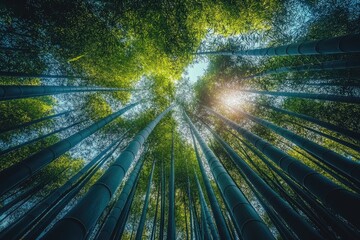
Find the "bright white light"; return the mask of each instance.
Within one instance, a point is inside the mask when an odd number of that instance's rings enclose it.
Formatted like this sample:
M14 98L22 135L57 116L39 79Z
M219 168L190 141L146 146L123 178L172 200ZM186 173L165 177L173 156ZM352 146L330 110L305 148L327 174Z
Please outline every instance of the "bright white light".
M224 106L221 106L227 108L227 107L234 108L238 108L245 104L245 100L247 99L247 96L238 92L226 91L219 95L219 103Z

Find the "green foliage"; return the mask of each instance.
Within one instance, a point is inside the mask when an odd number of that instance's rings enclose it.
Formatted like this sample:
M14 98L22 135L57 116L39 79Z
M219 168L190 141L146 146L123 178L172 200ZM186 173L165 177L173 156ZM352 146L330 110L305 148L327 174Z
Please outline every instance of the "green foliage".
M69 155L69 154L65 154L61 156L57 159L57 160L48 165L44 170L42 170L40 177L43 177L42 181L47 181L50 179L54 178L56 181L51 185L49 190L52 190L61 186L73 175L77 173L83 166L84 164L84 160L79 158L74 158Z
M9 153L0 157L1 167L0 165L0 170L2 170L22 160L45 147L49 146L52 144L56 143L60 139L58 137L53 135L46 138L45 139L21 148L16 151L12 152Z
M20 16L30 22L39 32L44 31L49 37L40 39L57 58L70 64L75 71L90 77L90 81L96 85L116 87L131 87L143 76L155 76L172 85L174 80L179 79L184 68L193 58L192 53L196 50L210 28L216 33L228 36L256 29L260 30L269 28L269 21L272 15L279 5L278 1L274 0L264 2L250 1L243 3L232 1L201 1L197 2L189 1L162 1L158 2L146 1L139 2L125 1L121 4L114 1L107 1L103 4L86 4L80 1L53 0L34 4L20 1L27 8L19 8L20 4L6 3L16 17ZM155 90L160 85L153 85L154 93L157 98L164 97L162 90ZM130 98L123 94L113 95L124 102ZM170 98L172 93L168 92Z
M85 107L88 118L94 120L106 117L112 113L112 111L110 106L102 96L98 94L92 94L87 96Z
M50 114L52 110L52 103L55 103L51 97L41 97L43 98L31 99L22 99L4 102L0 102L0 112L2 113L2 117L0 120L0 126L5 129L14 125L15 124L17 125L26 122L45 116Z
M0 84L55 85L80 85L128 88L147 87L143 92L117 92L62 96L59 101L52 97L42 97L0 102L0 128L5 128L52 114L58 106L66 106L77 111L75 118L84 117L93 121L107 116L112 113L112 106L125 105L132 99L143 99L149 108L141 108L127 116L120 117L102 129L97 137L115 137L129 130L126 140L140 131L161 112L173 103L177 94L176 82L180 79L186 66L194 60L194 54L207 38L238 37L241 46L235 46L231 41L212 44L213 49L239 48L265 41L269 46L283 45L288 33L272 33L276 28L275 24L287 20L275 15L286 5L279 0L258 1L254 0L244 1L223 0L213 1L200 0L148 1L117 1L109 0L100 2L59 0L35 1L4 1L5 13L0 19L5 23L0 30L9 35L15 29L18 35L11 40L1 36L1 44L19 46L31 49L30 53L15 52L0 55L2 69L15 72L60 74L82 76L78 79L22 79L1 77ZM246 77L272 69L287 66L295 66L339 59L354 60L359 56L355 55L271 57L264 58L211 56L209 66L204 76L193 86L195 93L194 106L190 112L193 120L205 119L250 166L277 191L282 192L275 186L278 178L263 161L240 141L239 135L233 131L228 131L221 122L203 112L203 105L207 105L273 144L335 182L340 182L323 170L309 154L265 128L245 119L235 111L229 110L224 101L238 88L264 89L274 91L293 91L316 92L320 89L309 87L308 83L322 78L332 84L336 76L345 85L360 74L358 70L311 73L286 73L251 79ZM144 237L149 235L155 211L155 199L159 186L162 166L164 166L167 193L169 174L172 137L175 145L175 202L176 224L179 238L185 238L185 211L188 211L187 182L188 177L196 209L199 213L199 201L192 171L200 175L191 140L182 131L177 114L170 114L159 123L146 142L141 156L145 159L130 216L131 225L140 214L152 161L156 159L156 165ZM249 97L244 93L244 99L267 103L360 132L359 123L360 108L354 105L290 98ZM293 36L292 41L327 38L359 31L355 20L349 17L349 12L342 8L317 15L309 25L304 36ZM309 123L243 102L237 105L242 110L277 124L343 155L358 159L359 154L335 142L319 136L289 122L297 121L305 125ZM54 161L33 178L37 182L44 182L51 179L43 194L63 184L84 165L85 160L66 154ZM258 210L269 226L273 226L252 192L229 158L217 144L211 144L211 136L209 144L236 183ZM41 141L22 148L0 158L1 170L19 162L35 152L59 141L60 136L52 136ZM96 173L77 196L82 197L106 170L106 166ZM52 128L50 120L29 128L28 133L41 133ZM356 95L357 89L336 87L328 93ZM5 145L20 136L17 131L0 137ZM322 132L354 142L313 124L311 126ZM281 181L280 186L292 197L297 197L287 184ZM217 197L221 199L219 190L216 185L216 179L210 179ZM93 146L88 143L79 151L83 155ZM308 1L310 6L317 6L316 1ZM180 98L176 98L177 103L184 104ZM226 211L224 203L219 201L222 208ZM30 35L24 39L18 34ZM125 231L125 236L130 237L129 231Z

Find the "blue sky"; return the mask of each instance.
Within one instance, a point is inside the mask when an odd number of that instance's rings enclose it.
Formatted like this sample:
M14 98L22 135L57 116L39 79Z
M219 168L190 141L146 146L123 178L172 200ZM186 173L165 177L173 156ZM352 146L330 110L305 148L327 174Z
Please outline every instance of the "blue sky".
M200 77L203 75L204 75L205 71L207 68L209 64L209 62L207 58L200 60L193 63L189 65L186 69L187 74L184 75L188 77L189 77L191 83L195 83L198 79Z

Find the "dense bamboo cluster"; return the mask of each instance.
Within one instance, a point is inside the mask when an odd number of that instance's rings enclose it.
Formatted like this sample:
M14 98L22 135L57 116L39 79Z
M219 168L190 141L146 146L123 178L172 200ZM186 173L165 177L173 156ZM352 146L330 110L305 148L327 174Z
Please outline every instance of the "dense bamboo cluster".
M0 134L4 135L32 127L43 122L63 118L68 120L65 125L32 138L23 140L0 151L0 156L10 159L18 150L71 130L71 133L25 156L0 171L0 216L12 215L15 219L6 223L0 234L0 239L129 239L240 239L248 240L271 239L360 239L360 166L359 162L360 134L354 130L301 113L257 101L251 101L252 105L283 117L290 117L290 123L317 136L321 136L335 142L350 152L344 154L296 132L292 129L265 119L239 107L230 107L237 115L228 116L219 109L198 104L199 114L190 107L174 101L165 107L150 106L152 119L140 122L135 126L125 126L121 117L126 114L140 115L138 108L148 100L136 101L129 103L104 117L91 121L79 115L71 116L76 109L60 110L48 115L1 129ZM198 52L202 55L248 55L263 56L352 54L360 52L360 35L347 35L334 38L268 48L239 51ZM13 101L33 99L67 93L71 97L77 93L98 92L105 94L132 92L132 88L75 86L35 86L22 84L0 85L0 101L5 104ZM79 169L64 177L62 173L48 181L38 180L39 176L72 151L77 151L76 146L103 130L116 136L99 149L90 149L95 155ZM233 90L238 94L270 95L274 97L299 98L338 103L360 104L360 96L286 91L270 91L238 88ZM244 78L248 81L274 74L344 70L359 68L359 61L349 61L341 60L308 65L286 66ZM84 76L52 75L18 72L0 71L0 77L25 78L87 78ZM166 128L162 125L173 112L179 113L185 137L180 141L173 123ZM282 144L277 145L248 128L252 124L272 133ZM31 199L36 199L18 216L13 216L11 211ZM56 181L57 177L67 178L42 196L39 192L43 189L50 189L51 181ZM154 150L161 141L167 141L169 147L159 153ZM23 52L32 50L7 47L0 51ZM190 147L194 162L188 161L184 145ZM162 127L167 131L158 133L155 140L151 136ZM133 135L128 133L132 127L139 132ZM116 131L120 126L126 130L120 134ZM238 122L241 117L248 125ZM61 167L65 174L69 168Z

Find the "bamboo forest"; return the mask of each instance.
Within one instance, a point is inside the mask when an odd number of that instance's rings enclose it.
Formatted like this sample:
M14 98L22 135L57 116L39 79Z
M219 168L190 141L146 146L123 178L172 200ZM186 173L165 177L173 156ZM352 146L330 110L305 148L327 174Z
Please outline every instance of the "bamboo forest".
M0 0L0 240L30 239L99 240L132 239L227 240L263 240L272 239L295 240L360 240L360 0L45 0Z

